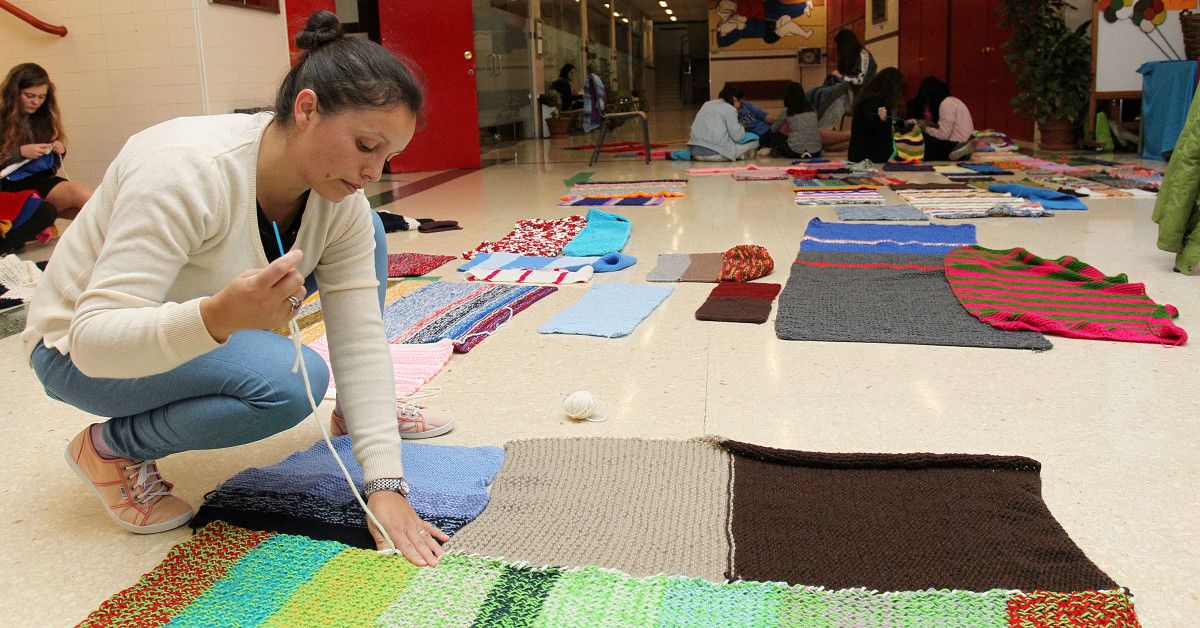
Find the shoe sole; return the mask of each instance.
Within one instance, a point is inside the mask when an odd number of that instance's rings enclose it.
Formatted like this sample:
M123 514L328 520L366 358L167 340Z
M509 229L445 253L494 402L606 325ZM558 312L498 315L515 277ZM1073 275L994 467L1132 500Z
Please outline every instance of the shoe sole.
M160 523L147 526L137 526L121 519L108 507L103 495L91 480L84 470L80 467L71 454L69 444L64 452L65 459L70 467L91 491L101 503L104 511L113 521L122 527L136 534L151 534L163 532L175 529L184 525L191 520L193 513L189 512L185 515Z
M420 432L401 432L402 439L411 440L416 440L437 437L451 431L455 424L455 420L451 420L444 425L433 429Z

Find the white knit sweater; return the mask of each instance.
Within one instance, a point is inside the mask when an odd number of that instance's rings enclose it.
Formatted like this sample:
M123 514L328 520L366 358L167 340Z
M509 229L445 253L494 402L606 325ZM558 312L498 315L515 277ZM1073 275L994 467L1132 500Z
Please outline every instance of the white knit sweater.
M130 138L79 215L64 232L31 303L21 343L29 355L38 341L69 356L81 372L93 377L132 378L165 372L218 347L200 317L200 300L218 292L239 273L268 265L257 225L256 168L261 138L272 113L181 118L156 125ZM362 192L333 203L310 193L295 245L305 254L298 270L304 277L315 270L327 326L332 364L355 453L367 480L402 476L392 365L380 314L374 263L374 232L368 203Z

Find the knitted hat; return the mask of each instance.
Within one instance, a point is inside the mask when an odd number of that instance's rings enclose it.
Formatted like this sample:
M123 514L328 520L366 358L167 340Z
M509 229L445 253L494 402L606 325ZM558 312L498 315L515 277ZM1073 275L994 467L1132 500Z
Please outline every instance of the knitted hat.
M770 274L775 266L773 260L765 248L755 245L738 245L722 253L723 262L719 281L750 281Z

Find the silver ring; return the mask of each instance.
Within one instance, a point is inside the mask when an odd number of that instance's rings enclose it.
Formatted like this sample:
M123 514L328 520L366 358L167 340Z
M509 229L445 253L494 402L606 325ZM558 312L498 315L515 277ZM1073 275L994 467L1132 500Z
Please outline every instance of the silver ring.
M291 306L291 311L295 311L299 309L303 302L301 299L293 295L294 296L288 296L287 299Z

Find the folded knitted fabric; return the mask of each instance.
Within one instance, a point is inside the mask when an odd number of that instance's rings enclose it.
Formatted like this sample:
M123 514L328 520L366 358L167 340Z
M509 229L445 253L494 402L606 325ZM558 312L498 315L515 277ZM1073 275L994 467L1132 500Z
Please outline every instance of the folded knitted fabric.
M624 284L603 284L592 286L582 298L562 313L543 324L538 331L544 334L554 333L588 335L612 338L626 336L664 300L671 294L673 288L668 286L655 286Z
M586 227L563 247L562 253L567 256L605 255L622 249L628 241L632 231L632 225L626 217L594 208L588 211Z
M601 258L591 264L596 272L612 272L624 269L635 264L637 260L635 257L620 253L611 253L601 257Z
M449 220L442 220L420 219L420 225L417 230L422 233L428 233L455 230L461 230L462 228L457 221Z
M706 300L696 312L697 320L728 322L742 322L760 324L767 322L772 308L772 302L779 293L782 285L773 283L721 282L716 285Z
M646 280L652 282L672 282L679 281L683 274L689 267L691 263L691 256L688 254L660 254L656 265L648 274Z
M384 227L385 232L390 233L400 231L407 231L416 229L418 226L418 219L413 218L391 213L385 210L378 210L377 212Z
M1087 206L1077 197L1057 191L1018 184L992 184L987 187L990 192L1006 193L1025 198L1038 201L1044 208L1054 210L1086 210Z
M558 270L512 269L478 270L468 270L466 276L469 281L504 282L511 283L546 284L586 283L591 279L595 271L591 265L585 265L576 271Z
M690 150L686 149L677 149L668 154L668 159L680 161L692 161L692 154Z
M697 254L689 254L689 264L677 281L686 282L714 282L718 281L724 265L724 261L721 253L701 253Z
M596 272L613 272L634 265L637 261L635 257L620 253L612 253L602 256L581 256L561 257L533 256L510 253L480 253L459 267L458 271L504 269L578 270L586 265L591 265Z
M851 206L839 206L835 208L838 218L844 221L867 221L871 220L890 221L928 221L928 217L919 209L907 204L899 205L873 205Z
M760 246L747 244L735 246L721 254L722 264L719 276L719 282L742 282L751 281L770 274L774 267L774 262L767 250Z

